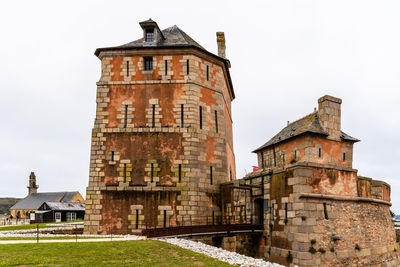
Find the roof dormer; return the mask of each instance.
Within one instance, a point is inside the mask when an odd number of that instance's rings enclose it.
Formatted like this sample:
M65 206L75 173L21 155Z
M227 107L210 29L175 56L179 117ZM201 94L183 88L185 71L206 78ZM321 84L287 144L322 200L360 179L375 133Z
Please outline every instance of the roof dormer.
M147 20L139 23L141 27L143 30L143 42L150 45L155 44L163 40L165 40L165 38L163 35L156 22L151 19Z

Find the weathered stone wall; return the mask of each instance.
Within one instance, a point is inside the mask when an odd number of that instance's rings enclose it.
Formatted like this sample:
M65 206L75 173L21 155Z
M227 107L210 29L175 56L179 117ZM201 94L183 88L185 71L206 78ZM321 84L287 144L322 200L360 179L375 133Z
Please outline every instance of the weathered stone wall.
M231 109L230 103L233 98L227 84L225 67L221 61L199 52L176 49L174 50L118 51L102 52L99 56L102 62L102 72L97 91L97 108L95 124L93 129L89 185L87 191L85 226L85 233L106 233L110 231L130 233L138 233L141 228L132 228L132 223L136 224L138 216L140 224L150 227L164 227L164 217L168 216L168 225L193 224L201 224L210 216L220 216L217 195L220 183L235 179L235 168L233 148ZM153 71L144 70L144 56L153 58ZM153 198L157 196L151 203L144 202L147 197Z
M353 266L397 266L399 256L394 227L389 211L390 203L386 201L387 196L376 197L378 193L371 193L371 187L365 186L366 182L373 183L377 182L372 180L357 178L356 170L299 162L286 169L275 171L264 169L247 175L244 179L235 181L231 185L263 185L264 199L268 200L268 208L263 210L265 230L262 238L265 240L258 256L288 266ZM238 206L247 206L250 202L251 210L246 216L255 216L257 212L257 194L255 190L251 193L225 184L224 188L231 188L231 194L222 193L223 213L233 217L242 216ZM376 192L390 189L387 184L378 181L377 188Z

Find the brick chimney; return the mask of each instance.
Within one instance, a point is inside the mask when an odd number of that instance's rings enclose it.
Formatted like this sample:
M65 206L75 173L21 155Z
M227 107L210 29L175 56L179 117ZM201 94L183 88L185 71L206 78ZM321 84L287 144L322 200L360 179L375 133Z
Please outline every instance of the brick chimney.
M341 141L341 105L342 101L340 98L336 98L328 95L326 95L318 99L318 114L321 125L324 129L329 134L328 138L334 140Z
M29 186L27 187L28 189L28 195L31 195L37 193L38 184L37 186L36 181L36 177L34 173L35 172L31 172L29 178Z
M225 49L226 51L225 40L224 32L217 32L216 34L217 38L218 52L218 56L223 57L221 58L226 58Z

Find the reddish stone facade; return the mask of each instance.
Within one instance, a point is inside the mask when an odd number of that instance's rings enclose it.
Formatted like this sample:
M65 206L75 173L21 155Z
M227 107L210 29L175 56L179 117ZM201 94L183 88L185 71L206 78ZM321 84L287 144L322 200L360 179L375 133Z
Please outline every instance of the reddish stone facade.
M291 123L264 145L257 150L259 170L249 174L243 179L224 184L225 189L222 195L223 216L232 218L236 221L253 221L264 224L265 228L263 235L259 237L258 255L272 261L288 266L399 266L400 262L394 227L390 212L390 186L384 182L357 176L357 170L352 168L353 144L358 140L342 132L340 128L340 99L329 96L325 96L319 99L319 109L313 113Z
M157 24L152 20L140 23L144 33L143 39L118 47L97 49L96 54L101 61L102 70L100 79L97 83L97 105L96 118L92 136L89 185L87 189L85 224L85 233L139 233L146 227L163 227L205 223L207 217L220 215L220 208L216 201L220 183L235 180L235 165L233 149L231 101L235 98L229 74L230 63L224 58L210 53L200 46L176 26L160 31Z

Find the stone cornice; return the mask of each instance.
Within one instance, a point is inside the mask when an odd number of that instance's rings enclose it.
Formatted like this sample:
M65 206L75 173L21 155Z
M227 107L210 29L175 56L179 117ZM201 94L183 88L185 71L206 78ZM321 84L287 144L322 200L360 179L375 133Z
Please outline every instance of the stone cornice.
M382 204L390 206L392 205L390 202L378 199L368 198L363 197L345 196L329 195L323 194L305 193L300 193L300 198L322 199L337 201L345 201L362 202L366 202L378 204Z

